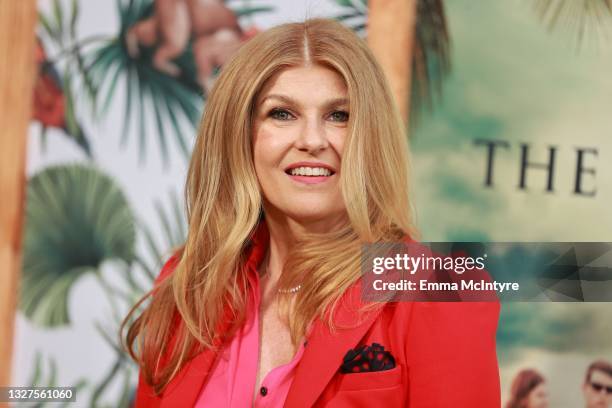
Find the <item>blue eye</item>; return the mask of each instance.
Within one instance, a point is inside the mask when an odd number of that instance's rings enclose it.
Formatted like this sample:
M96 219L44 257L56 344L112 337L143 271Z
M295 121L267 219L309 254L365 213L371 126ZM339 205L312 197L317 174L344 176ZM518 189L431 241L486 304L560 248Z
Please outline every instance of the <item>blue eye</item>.
M273 119L282 120L289 120L293 118L293 115L286 110L277 108L270 111L269 116L273 118Z
M349 113L345 111L335 111L330 114L330 117L333 121L344 122L348 121L349 115Z

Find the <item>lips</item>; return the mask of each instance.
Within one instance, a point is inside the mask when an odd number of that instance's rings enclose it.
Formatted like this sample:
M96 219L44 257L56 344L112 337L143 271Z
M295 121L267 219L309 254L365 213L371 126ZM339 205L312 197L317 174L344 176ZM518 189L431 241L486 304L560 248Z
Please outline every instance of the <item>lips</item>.
M286 168L285 172L291 180L301 185L324 185L332 179L335 173L335 169L331 166L325 163L319 162L307 162L304 161L293 163Z
M300 161L302 162L297 162L293 163L286 168L285 169L285 173L290 174L290 171L295 168L303 167L316 168L324 168L330 171L332 176L337 171L331 166L325 163L320 162L316 162Z

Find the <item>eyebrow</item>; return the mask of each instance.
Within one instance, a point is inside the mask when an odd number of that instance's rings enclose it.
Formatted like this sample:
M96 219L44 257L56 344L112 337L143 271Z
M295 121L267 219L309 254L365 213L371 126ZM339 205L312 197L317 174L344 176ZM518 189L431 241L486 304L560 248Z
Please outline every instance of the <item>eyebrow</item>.
M271 94L263 98L260 103L261 105L269 99L276 99L288 104L298 106L300 105L296 100L288 96L279 94ZM347 104L347 106L349 102L348 98L344 98L333 98L328 100L324 102L324 106L327 108L334 106L342 105Z

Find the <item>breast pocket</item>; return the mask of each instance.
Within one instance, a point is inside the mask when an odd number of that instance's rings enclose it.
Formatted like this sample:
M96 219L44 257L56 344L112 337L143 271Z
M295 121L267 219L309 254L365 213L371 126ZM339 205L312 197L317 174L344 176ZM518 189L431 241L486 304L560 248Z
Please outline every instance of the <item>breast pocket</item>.
M405 407L406 392L403 388L402 375L402 366L398 365L390 370L344 374L337 374L338 378L336 385L322 404L316 404L316 407L335 408L384 408Z
M401 385L402 375L401 365L396 365L395 367L389 370L366 372L339 374L339 378L338 391L349 391L368 390L389 388Z

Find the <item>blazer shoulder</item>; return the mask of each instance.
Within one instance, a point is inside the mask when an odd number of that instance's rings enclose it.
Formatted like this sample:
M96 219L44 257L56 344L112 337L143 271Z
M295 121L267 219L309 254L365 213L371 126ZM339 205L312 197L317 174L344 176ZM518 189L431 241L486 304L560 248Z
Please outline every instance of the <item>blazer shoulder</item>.
M468 302L464 301L454 302L400 302L387 303L384 308L383 318L379 322L406 345L412 341L419 343L436 343L448 341L448 346L453 347L453 340L462 339L467 342L474 341L495 341L500 312L500 302Z
M499 302L415 302L412 313L405 345L405 351L410 373L410 400L415 402L415 406L468 406L489 407L500 406L500 387L499 372L496 353L496 336L500 307Z
M480 316L485 315L496 319L500 312L501 306L499 301L468 301L461 300L457 301L450 301L446 302L436 301L405 301L389 302L384 306L384 310L388 313L400 317L407 318L411 318L414 313L436 315L434 316L452 318L462 314Z

